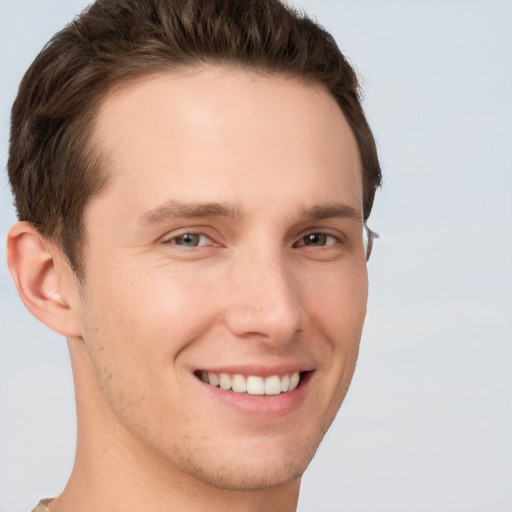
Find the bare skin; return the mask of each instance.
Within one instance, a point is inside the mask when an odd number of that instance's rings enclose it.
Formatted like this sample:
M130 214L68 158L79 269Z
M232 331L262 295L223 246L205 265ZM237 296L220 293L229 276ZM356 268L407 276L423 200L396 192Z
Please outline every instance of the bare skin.
M300 479L341 404L354 371L367 301L367 277L362 235L362 170L356 143L344 117L333 98L321 88L282 77L264 76L232 68L208 67L149 77L112 92L102 104L93 142L108 161L112 180L86 208L85 281L82 294L70 269L56 247L23 222L14 226L9 235L9 266L25 303L35 316L68 339L76 390L78 438L75 466L65 491L50 504L51 512L76 511L270 511L290 512L296 509ZM287 390L278 394L257 395L222 389L204 381L221 374L243 377L242 382L280 382ZM285 382L299 372L302 381L289 391Z

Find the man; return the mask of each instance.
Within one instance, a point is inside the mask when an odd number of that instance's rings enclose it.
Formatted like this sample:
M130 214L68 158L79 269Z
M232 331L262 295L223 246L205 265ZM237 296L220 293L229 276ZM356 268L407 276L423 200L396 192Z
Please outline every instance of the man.
M295 511L301 477L344 399L355 367L367 301L367 265L372 233L365 227L381 177L374 142L360 105L355 75L328 33L275 0L99 0L51 40L27 71L13 108L8 170L20 220L8 234L8 265L24 304L40 321L67 338L75 385L78 433L74 470L61 496L40 502L37 512L142 510L149 511Z

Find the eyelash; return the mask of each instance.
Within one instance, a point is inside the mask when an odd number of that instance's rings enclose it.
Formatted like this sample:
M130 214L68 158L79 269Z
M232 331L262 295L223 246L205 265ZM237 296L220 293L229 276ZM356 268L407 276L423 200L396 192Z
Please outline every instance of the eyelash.
M321 231L312 231L314 232L309 232L301 237L298 242L294 243L294 247L329 247L340 243L340 238L332 234ZM313 241L313 237L320 237L320 239L325 241L329 239L333 239L333 243L326 243L322 245L309 245L306 241L309 236L309 241Z
M220 245L212 241L210 237L204 233L191 231L171 237L162 241L169 244L182 247L186 249L194 249L211 245L217 246ZM320 247L322 248L337 245L341 242L340 238L332 234L321 231L311 231L301 236L293 245L293 247L304 247L309 248ZM177 243L177 240L182 239L182 240L186 237L195 237L198 245L188 246ZM308 236L309 238L309 242L315 242L314 237L318 240L325 242L320 245L313 244L311 245L308 244ZM209 240L212 244L200 244L201 238ZM332 243L326 243L330 239Z
M189 249L193 249L206 246L203 243L203 245L186 246L175 242L178 240L187 237L196 237L199 239L204 238L212 242L211 238L203 233L191 231L192 232L186 232L182 234L174 236L165 240L164 239L164 243L169 243L167 244L179 246ZM219 245L214 243L213 243L213 245ZM211 244L206 244L207 246Z

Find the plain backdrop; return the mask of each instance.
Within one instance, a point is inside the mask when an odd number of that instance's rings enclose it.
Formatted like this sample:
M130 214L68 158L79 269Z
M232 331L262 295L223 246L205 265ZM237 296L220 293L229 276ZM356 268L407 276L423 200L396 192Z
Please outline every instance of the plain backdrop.
M507 0L383 1L303 0L301 4L332 33L363 79L366 110L377 140L384 174L384 188L378 193L370 224L381 235L369 265L370 293L368 314L356 376L344 405L303 480L299 512L512 512L512 2ZM65 341L42 326L24 310L5 267L5 235L15 216L6 176L0 177L0 336L0 512L28 512L41 497L55 495L63 488L73 461L75 426L72 380ZM44 43L88 4L87 0L0 0L0 163L4 169L7 160L9 111L22 75Z

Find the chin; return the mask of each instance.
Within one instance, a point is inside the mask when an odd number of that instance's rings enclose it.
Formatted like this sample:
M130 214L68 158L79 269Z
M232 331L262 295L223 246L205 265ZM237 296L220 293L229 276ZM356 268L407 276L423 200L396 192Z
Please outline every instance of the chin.
M263 441L250 443L246 450L238 448L239 453L235 456L219 456L207 461L203 459L198 461L191 453L181 460L182 464L192 476L206 484L215 488L236 491L255 491L279 487L290 483L299 480L311 461L321 440L309 441L295 439L287 449L273 449ZM260 448L253 446L251 451L251 444L261 444Z
M236 491L256 491L279 487L290 483L301 478L309 462L303 463L291 463L285 466L280 465L277 467L271 463L267 464L264 468L258 467L252 467L246 464L239 464L235 467L227 467L209 468L205 470L202 468L194 468L193 475L207 485L220 489Z

